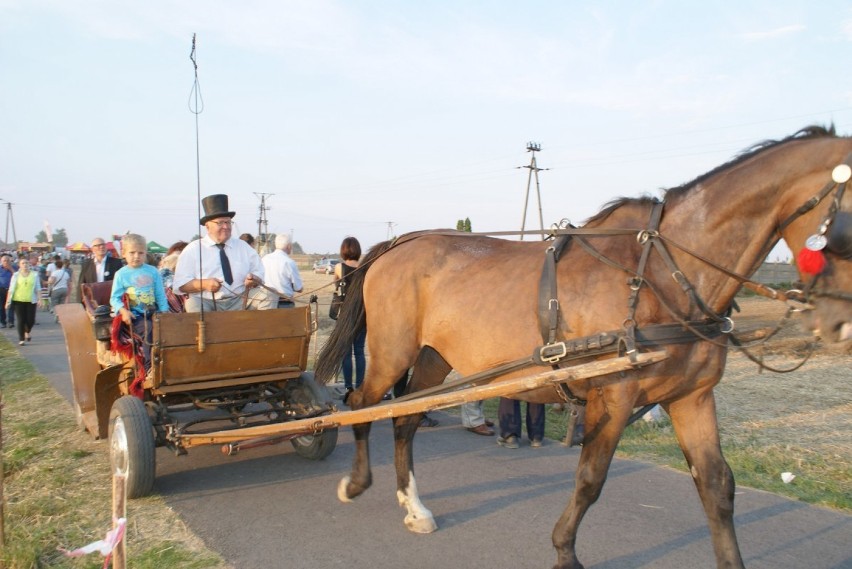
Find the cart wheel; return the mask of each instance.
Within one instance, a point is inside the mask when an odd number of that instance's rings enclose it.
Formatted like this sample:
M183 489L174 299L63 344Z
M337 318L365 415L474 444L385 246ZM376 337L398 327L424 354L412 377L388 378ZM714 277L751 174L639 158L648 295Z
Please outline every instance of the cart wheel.
M292 439L291 442L297 454L305 458L313 460L320 460L330 455L336 446L338 435L338 428L324 430L316 435L305 435ZM296 402L316 406L320 406L331 402L331 398L324 385L320 385L314 380L313 373L305 372L297 380L291 380L293 390L292 395Z
M155 448L152 424L144 404L140 399L134 396L122 396L114 402L110 413L109 432L111 463L114 472L123 473L126 477L126 490L128 498L137 498L147 496L152 491L155 475Z

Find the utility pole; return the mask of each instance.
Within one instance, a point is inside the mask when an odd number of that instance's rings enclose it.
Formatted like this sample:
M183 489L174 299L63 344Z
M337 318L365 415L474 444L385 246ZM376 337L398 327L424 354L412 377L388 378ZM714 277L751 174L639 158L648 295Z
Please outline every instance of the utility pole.
M259 193L255 192L255 195L259 197L261 202L259 207L258 224L258 234L256 250L261 251L265 250L268 243L268 223L267 212L270 208L266 205L266 198L275 194L267 193Z
M527 183L521 228L521 232L525 231L525 226L527 215L527 211L532 177L535 176L536 191L538 203L538 208L540 223L540 228L542 232L542 239L544 240L544 230L541 198L538 172L544 170L550 170L547 168L537 168L536 153L541 150L540 144L533 142L528 142L526 150L532 154L530 165L517 168L525 168L529 169L528 183ZM523 240L524 236L522 232L519 240Z
M385 223L387 223L387 235L386 239L389 240L393 237L393 227L397 225L395 222L389 221Z
M9 235L9 228L11 224L13 238L15 250L17 250L18 244L14 222L13 214L12 209L12 203L7 201L6 227L5 230L4 243L8 245L9 243L8 239ZM1 202L6 200L0 200Z

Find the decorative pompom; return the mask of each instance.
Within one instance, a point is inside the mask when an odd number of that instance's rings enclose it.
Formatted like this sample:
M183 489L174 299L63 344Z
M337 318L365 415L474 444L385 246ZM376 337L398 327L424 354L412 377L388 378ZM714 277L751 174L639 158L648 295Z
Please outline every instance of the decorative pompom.
M797 265L803 273L814 275L818 275L825 267L827 262L821 250L816 251L806 248L800 250L797 259Z

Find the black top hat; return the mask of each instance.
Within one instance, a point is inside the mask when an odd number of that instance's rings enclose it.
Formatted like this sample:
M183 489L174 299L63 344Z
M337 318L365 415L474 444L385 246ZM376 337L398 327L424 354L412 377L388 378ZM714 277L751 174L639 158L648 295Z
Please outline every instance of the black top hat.
M202 198L202 204L205 214L200 220L200 224L203 225L209 221L217 218L224 217L234 218L236 212L228 211L228 196L224 194L217 194Z

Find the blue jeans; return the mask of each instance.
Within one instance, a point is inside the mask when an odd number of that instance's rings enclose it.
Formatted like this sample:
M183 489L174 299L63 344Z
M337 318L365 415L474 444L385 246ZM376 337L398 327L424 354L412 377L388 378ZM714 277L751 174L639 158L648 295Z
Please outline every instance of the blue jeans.
M348 390L353 388L352 378L353 372L353 367L352 360L354 355L355 365L355 388L359 388L364 380L366 366L365 351L366 329L363 329L356 337L349 351L342 361L342 370L344 378L344 385Z
M500 433L501 437L505 438L511 435L521 438L521 414L519 401L501 397L499 403L498 412L500 427ZM544 437L545 423L545 404L527 403L526 424L527 434L531 440L542 440Z

